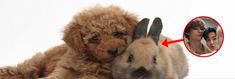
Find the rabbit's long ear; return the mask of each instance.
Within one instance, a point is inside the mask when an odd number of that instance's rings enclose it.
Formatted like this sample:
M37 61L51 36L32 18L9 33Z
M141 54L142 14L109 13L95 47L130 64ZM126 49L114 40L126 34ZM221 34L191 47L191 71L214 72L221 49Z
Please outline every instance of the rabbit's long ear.
M136 28L134 32L133 40L135 40L141 37L146 37L147 29L149 21L149 19L147 18L142 19L139 23L138 23Z
M158 42L162 28L163 26L162 27L162 22L160 18L158 17L156 17L153 22L150 28L150 30L148 36L149 36L154 40L157 45L158 45Z

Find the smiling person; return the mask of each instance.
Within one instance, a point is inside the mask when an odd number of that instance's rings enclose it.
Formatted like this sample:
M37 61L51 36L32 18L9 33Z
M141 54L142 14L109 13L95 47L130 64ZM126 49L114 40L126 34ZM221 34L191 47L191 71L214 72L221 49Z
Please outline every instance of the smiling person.
M210 27L206 29L203 35L203 36L206 41L207 46L213 51L216 51L218 48L219 47L218 44L217 32L215 28L212 28Z
M201 43L201 41L205 27L205 26L204 22L200 19L195 19L187 25L185 29L184 34L185 38L186 38L189 40L185 43L186 45L189 50L190 51L195 54L198 55L206 54L211 52L211 50L206 46Z

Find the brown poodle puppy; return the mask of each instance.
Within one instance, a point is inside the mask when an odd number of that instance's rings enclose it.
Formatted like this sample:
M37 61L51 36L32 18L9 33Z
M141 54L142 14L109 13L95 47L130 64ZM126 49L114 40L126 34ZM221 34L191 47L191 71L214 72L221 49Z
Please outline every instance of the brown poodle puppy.
M0 79L12 78L13 79L27 79L40 78L44 77L47 79L109 79L111 76L111 64L112 60L124 50L132 36L134 30L137 23L137 17L134 15L123 10L116 6L103 7L99 6L95 6L95 7L85 10L78 14L74 16L73 20L67 25L64 31L64 35L63 39L66 43L61 45L50 49L50 50L46 51L44 55L38 59L34 57L27 62L21 64L25 65L25 63L29 64L22 68L18 66L9 68L10 67L0 69ZM38 57L38 55L35 56Z

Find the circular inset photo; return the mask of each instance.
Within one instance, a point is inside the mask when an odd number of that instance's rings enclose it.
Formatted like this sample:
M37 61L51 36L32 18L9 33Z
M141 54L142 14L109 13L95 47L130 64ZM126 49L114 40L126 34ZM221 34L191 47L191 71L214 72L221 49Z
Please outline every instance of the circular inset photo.
M193 18L186 26L184 30L183 38L184 40L184 44L190 53L191 53L196 56L201 57L208 57L213 55L218 52L218 51L221 47L223 43L224 37L223 30L220 24L214 19L210 17L206 16L198 16L200 17Z

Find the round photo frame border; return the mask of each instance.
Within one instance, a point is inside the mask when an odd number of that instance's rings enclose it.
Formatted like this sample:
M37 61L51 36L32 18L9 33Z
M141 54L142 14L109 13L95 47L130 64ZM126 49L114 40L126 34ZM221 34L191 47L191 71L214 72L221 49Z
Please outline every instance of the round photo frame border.
M189 52L195 56L202 58L205 58L210 57L217 53L221 48L223 44L224 40L224 32L222 27L218 21L211 17L207 16L198 16L194 18L189 21L186 25L183 32L183 39L184 45ZM221 28L222 38L221 44L220 44L218 49L217 49L212 53L208 55L204 56L199 55L194 53L192 53L192 50L191 52L187 46L186 45L185 40L184 36L185 38L184 33L184 32L186 28L189 24L190 23L194 20L198 18L208 18L212 20L217 24L218 24L219 28Z

